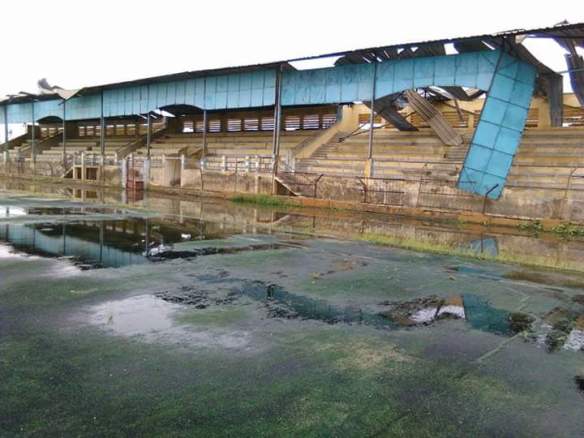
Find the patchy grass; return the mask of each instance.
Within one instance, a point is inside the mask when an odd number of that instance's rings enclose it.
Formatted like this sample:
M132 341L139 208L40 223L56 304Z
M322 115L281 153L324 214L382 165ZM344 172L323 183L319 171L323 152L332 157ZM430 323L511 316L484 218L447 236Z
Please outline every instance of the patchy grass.
M443 244L424 242L409 238L390 236L374 233L366 233L359 235L354 235L352 239L368 242L372 244L395 247L405 249L436 254L445 255L456 256L478 260L490 261L521 265L530 267L545 268L550 268L560 270L584 272L584 265L578 267L572 264L557 260L551 260L548 258L530 254L515 255L507 254L500 254L495 256L473 252L472 250L455 248Z
M252 194L250 195L237 195L230 198L230 201L237 203L263 205L261 206L280 207L288 207L293 206L289 201L281 197L263 194Z
M564 223L552 228L552 232L560 235L566 237L584 237L584 226L580 226L573 224L568 224Z

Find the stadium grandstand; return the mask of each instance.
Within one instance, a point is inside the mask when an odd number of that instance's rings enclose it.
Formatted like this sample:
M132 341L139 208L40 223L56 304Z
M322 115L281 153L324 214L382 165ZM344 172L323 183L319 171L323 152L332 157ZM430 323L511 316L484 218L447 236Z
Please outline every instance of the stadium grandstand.
M411 181L418 184L417 205L422 201L426 180L441 181L433 190L449 196L501 199L506 190L550 191L556 199L565 190L584 190L584 179L577 178L584 170L584 61L580 51L584 46L584 24L562 24L553 27L375 47L257 65L188 72L69 90L39 80L39 94L17 93L0 100L0 122L5 130L1 161L7 174L79 179L126 185L141 180L145 185L194 186L197 172L251 172L272 175L281 194L316 196L316 179L326 177L343 190L344 178L362 195L374 197L383 191L384 203L391 203L391 187ZM554 40L565 54L566 70L558 73L542 63L522 43L531 38ZM329 68L307 68L311 60L330 58ZM9 127L18 124L27 126L23 135L10 136ZM563 93L563 77L568 77L573 92ZM407 190L400 188L400 205L408 200Z

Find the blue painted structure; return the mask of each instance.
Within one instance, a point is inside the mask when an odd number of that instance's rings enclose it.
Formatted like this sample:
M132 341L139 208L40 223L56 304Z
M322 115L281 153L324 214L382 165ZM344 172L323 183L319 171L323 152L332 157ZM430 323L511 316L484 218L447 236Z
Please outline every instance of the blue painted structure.
M536 71L533 66L501 52L497 67L487 94L484 106L473 136L469 150L459 177L458 187L463 190L496 199L500 197L516 151L520 143L535 85Z
M520 141L534 87L536 71L533 66L500 50L492 50L451 55L391 60L375 63L364 63L303 71L289 70L282 72L281 101L282 106L340 103L370 100L373 80L376 98L410 89L434 86L464 86L487 91L486 101L458 182L459 189L498 199L503 188L514 155ZM276 99L276 69L272 67L253 71L237 72L177 80L160 80L142 85L124 84L103 88L103 117L118 117L141 114L171 105L190 105L209 110L219 110L273 106ZM67 120L97 119L101 117L101 92L73 97L67 101ZM51 116L62 117L63 111L61 99L35 101L34 113L36 120ZM10 123L26 123L32 120L32 102L8 104L8 119ZM0 111L0 123L4 123L3 115Z

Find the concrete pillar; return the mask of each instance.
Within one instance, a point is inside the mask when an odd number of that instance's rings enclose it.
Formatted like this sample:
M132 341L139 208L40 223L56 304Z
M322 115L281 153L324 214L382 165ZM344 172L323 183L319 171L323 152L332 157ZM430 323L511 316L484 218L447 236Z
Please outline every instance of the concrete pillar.
M533 100L538 111L538 128L547 128L551 127L551 123L550 106L548 100L543 98L537 98Z

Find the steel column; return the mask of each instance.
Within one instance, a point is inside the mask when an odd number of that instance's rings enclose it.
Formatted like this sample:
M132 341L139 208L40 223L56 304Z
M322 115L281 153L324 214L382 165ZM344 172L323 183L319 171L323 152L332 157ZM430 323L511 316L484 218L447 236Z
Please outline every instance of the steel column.
M280 97L281 93L281 78L282 72L280 67L277 72L276 78L275 91L274 120L273 141L273 146L272 151L274 159L276 160L279 153L280 130L281 106L281 101Z
M371 93L370 114L370 126L368 144L368 159L372 159L373 153L373 142L374 132L375 112L374 108L375 100L375 88L377 73L377 69L378 63L374 62L373 74L372 75Z
M150 158L151 148L152 127L151 117L151 113L149 112L148 111L147 118L147 130L146 141L147 153L147 157Z
M5 147L5 151L8 151L8 146L7 142L9 141L8 134L8 116L7 105L6 103L3 107L4 117L4 134L5 136L4 141L6 145Z
M206 93L207 89L206 85L206 81L204 81L203 86L203 104L205 108L203 110L203 147L202 156L204 157L206 156L208 151L207 150L208 145L207 142L207 126L208 122L207 117L207 97ZM196 131L196 126L194 126L194 127Z
M33 165L33 167L36 163L36 145L35 126L35 122L34 99L31 103L31 114L32 122L31 143L31 153Z
M100 104L100 147L102 158L105 154L105 142L106 130L104 116L104 99L103 90L101 91Z
M205 108L203 111L203 157L207 155L207 127L208 123L207 116L207 111Z
M63 100L63 109L62 128L62 132L63 152L63 158L64 162L66 159L66 100Z

